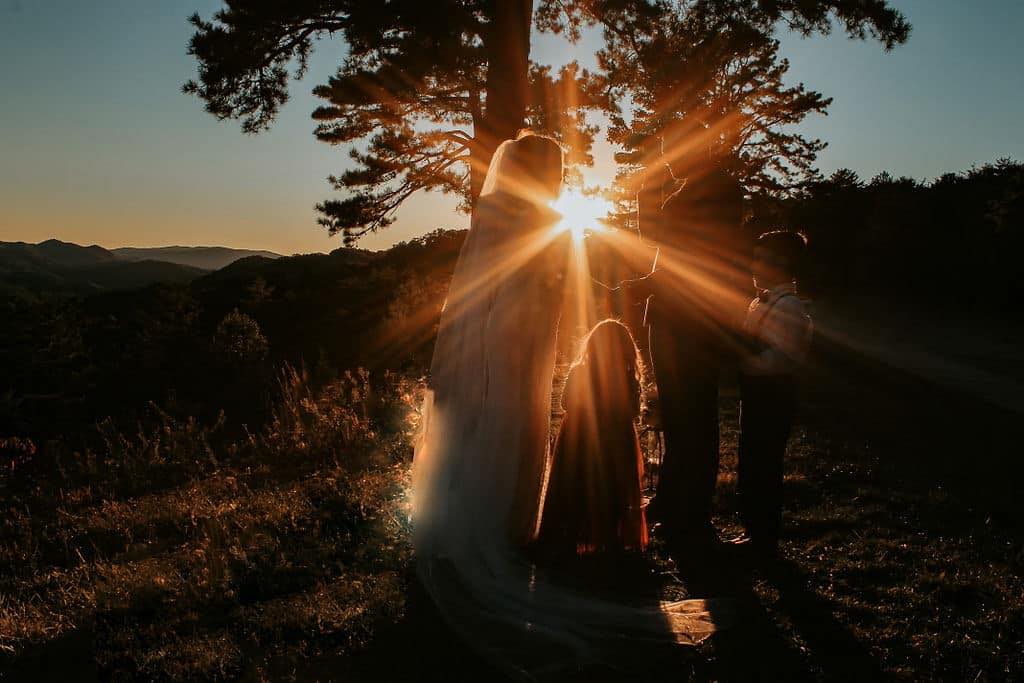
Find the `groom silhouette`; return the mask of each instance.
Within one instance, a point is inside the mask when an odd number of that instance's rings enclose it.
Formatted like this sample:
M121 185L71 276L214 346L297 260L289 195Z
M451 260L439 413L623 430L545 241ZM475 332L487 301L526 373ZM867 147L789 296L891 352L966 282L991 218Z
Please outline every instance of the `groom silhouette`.
M743 190L718 163L711 162L700 171L689 175L680 189L666 164L653 165L638 196L638 223L643 240L654 243L659 250L648 288L650 295L646 318L651 359L658 390L665 449L655 497L647 510L650 518L660 521L670 542L712 544L716 538L711 522L713 500L719 464L718 390L720 370L732 345L745 302L746 279L741 256L744 252L740 230L743 216Z

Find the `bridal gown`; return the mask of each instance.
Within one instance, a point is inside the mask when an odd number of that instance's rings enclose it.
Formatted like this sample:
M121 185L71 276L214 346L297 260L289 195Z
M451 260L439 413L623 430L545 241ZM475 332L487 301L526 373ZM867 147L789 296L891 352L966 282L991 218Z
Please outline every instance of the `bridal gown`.
M558 214L507 195L495 194L481 200L455 270L442 315L431 368L424 432L414 462L414 489L415 547L443 556L465 546L523 546L533 538L548 452L551 383L556 355L555 341L569 241L552 232Z

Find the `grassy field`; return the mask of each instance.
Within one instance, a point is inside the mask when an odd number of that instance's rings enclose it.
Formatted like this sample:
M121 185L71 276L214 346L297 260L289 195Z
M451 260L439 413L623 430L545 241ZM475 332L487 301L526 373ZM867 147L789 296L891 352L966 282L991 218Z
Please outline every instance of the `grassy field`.
M218 443L217 430L157 414L156 425L130 437L111 432L105 452L78 454L29 454L4 478L6 509L0 553L0 678L11 680L83 680L277 679L323 649L344 650L364 646L380 624L397 620L403 612L404 574L409 555L406 498L409 451L407 418L416 387L393 378L383 391L371 391L366 377L357 373L323 389L313 389L299 373L286 372L282 378L283 395L270 428L239 442Z
M745 599L747 616L739 628L712 643L708 678L874 680L882 679L1006 680L1024 672L1024 548L1019 534L929 476L914 476L885 444L840 439L811 425L802 425L790 442L786 480L787 511L783 559L759 564L733 563L722 581ZM722 528L733 527L734 449L729 449L720 482L719 523Z
M23 443L4 444L16 467L3 475L5 514L0 547L0 679L5 680L405 680L486 680L494 673L451 637L410 578L407 499L416 385L392 377L376 392L359 373L317 389L293 372L284 376L275 422L264 431L241 440L221 440L216 428L157 414L153 425L128 438L110 428L104 452L77 454L31 453ZM1009 441L990 432L1005 427L983 403L960 403L917 383L890 378L885 385L864 367L810 391L788 455L786 528L781 559L759 563L725 548L711 557L673 555L656 541L650 561L619 576L638 590L654 585L667 596L734 595L739 607L737 624L697 649L648 649L627 653L628 671L576 673L577 680L638 680L671 673L673 680L1008 680L1024 673L1024 544L1012 503L1001 497L1015 490L1014 482L980 486L999 466L975 467L977 458L1013 457ZM723 536L738 531L734 500L737 400L728 388L722 398L723 459L716 522Z

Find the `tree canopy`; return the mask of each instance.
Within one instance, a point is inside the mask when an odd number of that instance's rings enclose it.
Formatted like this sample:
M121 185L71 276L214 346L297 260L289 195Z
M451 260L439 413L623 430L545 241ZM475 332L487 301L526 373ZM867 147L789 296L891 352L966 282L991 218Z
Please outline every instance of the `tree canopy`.
M351 0L298 0L286 4L254 0L228 0L210 21L195 15L190 19L196 30L188 48L199 64L198 78L183 87L201 98L212 115L240 120L244 131L254 133L269 127L288 97L289 79L305 77L314 41L340 36L348 50L336 73L313 90L325 103L313 112L318 140L346 147L354 164L329 180L345 196L318 204L321 225L351 241L391 223L400 204L418 190L435 190L460 196L462 209L472 209L494 147L526 125L559 138L567 146L570 171L591 162L590 149L597 130L586 114L598 110L611 117L610 140L629 149L638 135L660 135L675 152L720 146L738 160L735 171L752 190L781 191L812 175L814 156L823 144L780 129L813 112L823 112L830 100L801 86L787 88L781 83L788 64L779 58L774 32L779 25L806 35L831 31L834 21L854 38L876 37L888 49L904 41L910 29L905 19L884 0L539 0L535 8L533 0L390 0L373 4ZM571 64L557 71L530 61L530 36L534 27L578 40L584 27L599 27L605 37L595 73Z
M807 138L790 128L812 113L825 113L832 100L802 85L788 86L783 82L790 64L780 56L776 30L781 26L805 36L828 33L838 24L853 39L877 38L888 50L908 39L910 27L905 18L885 1L847 2L842 0L794 1L708 0L640 3L608 0L590 2L546 3L540 14L541 25L553 31L564 31L572 39L587 25L601 25L606 45L597 55L601 73L607 80L613 102L632 101L633 111L613 113L607 138L625 151L617 156L623 164L619 177L620 196L632 197L654 157L669 164L677 178L691 177L717 164L724 167L753 194L784 194L818 178L814 163L825 142Z

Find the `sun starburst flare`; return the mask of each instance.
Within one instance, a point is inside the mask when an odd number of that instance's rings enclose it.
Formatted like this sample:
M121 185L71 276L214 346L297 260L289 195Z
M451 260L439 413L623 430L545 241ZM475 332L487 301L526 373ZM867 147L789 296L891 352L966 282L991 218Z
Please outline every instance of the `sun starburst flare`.
M599 196L584 194L576 190L566 190L552 203L552 207L562 215L561 220L555 225L555 232L571 232L574 243L580 244L588 232L603 232L607 230L606 221L612 207L609 201Z

